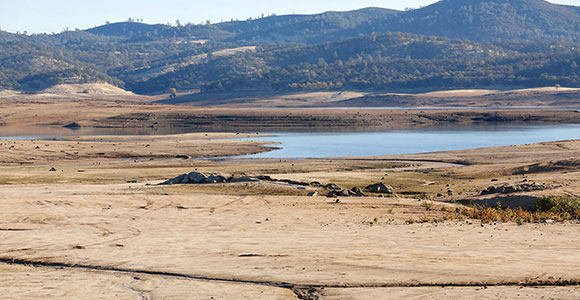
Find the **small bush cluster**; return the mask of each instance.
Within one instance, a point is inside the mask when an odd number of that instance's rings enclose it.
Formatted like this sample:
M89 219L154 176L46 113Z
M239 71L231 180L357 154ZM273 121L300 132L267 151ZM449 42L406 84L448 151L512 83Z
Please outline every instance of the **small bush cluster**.
M488 207L479 207L462 210L462 214L469 218L480 220L483 223L490 223L499 221L506 222L514 221L519 224L528 223L537 223L546 220L562 221L571 220L580 220L580 200L576 198L570 198L554 197L550 196L539 199L537 202L535 211L528 211L519 207L515 209L508 208L502 210L500 203L496 208Z
M452 209L444 207L440 208L441 211L447 213L440 219L424 217L418 220L409 219L406 224L420 223L436 223L449 220L463 220L467 218L472 219L479 220L483 223L504 222L515 222L520 225L527 223L538 223L547 220L561 221L576 220L580 220L580 199L574 198L555 197L551 196L539 199L536 204L536 211L531 211L525 210L520 207L513 209L512 208L502 209L499 202L496 207L469 207ZM437 209L430 201L423 204L427 211L432 211Z

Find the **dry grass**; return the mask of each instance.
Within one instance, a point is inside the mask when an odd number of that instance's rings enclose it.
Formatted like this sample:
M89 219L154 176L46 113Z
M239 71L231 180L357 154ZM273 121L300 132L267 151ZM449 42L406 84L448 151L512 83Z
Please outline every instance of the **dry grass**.
M411 218L406 221L407 224L424 223L439 223L444 221L473 219L481 221L482 224L489 224L497 222L515 222L519 225L526 223L538 223L550 220L557 222L580 220L580 201L578 198L549 196L541 198L537 201L537 209L534 211L525 210L520 207L514 209L510 208L502 209L501 203L498 203L497 207L485 207L481 206L473 207L458 207L454 209L447 207L439 207L430 201L425 201L422 205L427 212L438 211L444 212L446 214L437 217L423 216L418 219Z
M537 209L534 211L525 210L520 207L513 209L512 208L502 209L500 203L495 207L479 207L462 209L460 213L466 216L466 217L479 220L483 223L491 223L500 221L505 222L515 222L519 224L528 223L537 223L548 220L561 221L580 220L580 200L576 198L555 197L550 196L541 198L537 202Z

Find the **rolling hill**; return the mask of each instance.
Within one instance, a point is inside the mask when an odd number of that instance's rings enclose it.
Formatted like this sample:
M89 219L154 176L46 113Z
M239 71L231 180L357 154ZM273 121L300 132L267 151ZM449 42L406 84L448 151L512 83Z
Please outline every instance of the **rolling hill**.
M176 26L130 22L111 23L85 30L70 31L57 34L22 35L0 31L0 89L40 90L56 84L82 84L94 82L106 82L140 93L152 94L199 89L205 92L267 89L272 90L310 90L359 89L371 90L400 89L431 89L503 87L518 88L556 85L580 86L580 7L551 4L543 0L443 0L432 5L414 10L400 11L378 8L368 8L345 12L329 12L312 15L269 16L257 19L201 25L183 24Z

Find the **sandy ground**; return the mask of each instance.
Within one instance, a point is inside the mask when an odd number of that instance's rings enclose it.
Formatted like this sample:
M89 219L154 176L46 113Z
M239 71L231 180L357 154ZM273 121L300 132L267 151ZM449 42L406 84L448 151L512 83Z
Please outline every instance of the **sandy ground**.
M574 280L580 277L577 224L543 224L520 226L513 224L481 225L474 222L403 225L402 219L427 214L417 200L368 198L343 199L337 204L324 198L266 196L229 196L167 193L155 195L146 189L122 185L77 185L73 187L60 185L14 186L1 187L0 199L3 222L0 231L3 242L0 256L31 261L67 263L172 273L214 281L232 280L255 287L260 282L281 286L286 282L294 286L339 287L345 288L417 285L498 285L540 280ZM364 299L361 295L377 293L375 288L357 293L337 289L334 294L344 293ZM72 266L64 269L78 278L87 271ZM8 294L18 291L18 285L8 287ZM130 275L140 277L137 272L131 270ZM212 296L220 296L223 292L216 291Z
M224 151L251 152L263 146L255 143L221 140L236 134L201 133L174 136L72 137L62 141L38 141L0 141L4 146L15 144L13 152L2 151L0 170L0 270L2 299L230 299L541 299L577 299L579 295L580 262L578 222L526 224L520 227L514 222L486 224L473 220L452 220L435 223L419 223L423 219L441 219L460 205L449 201L478 200L480 191L490 185L520 182L524 179L555 186L549 190L522 194L527 196L580 194L580 141L572 141L405 156L303 160L186 160L169 157L178 153L189 153L193 158L219 154ZM321 189L283 183L258 183L158 186L159 182L193 170L223 174L270 175L274 178L335 183L347 188L383 181L395 187L396 197L333 198L305 196L308 192ZM109 158L95 166L93 154L102 150Z
M202 158L209 157L231 156L264 152L268 143L251 142L236 140L236 138L255 137L255 135L228 133L192 133L188 134L157 136L100 136L66 137L62 138L57 141L29 140L0 140L0 163L9 164L32 164L37 163L46 164L60 160L102 162L113 159L140 160L150 160L168 158L179 158L186 159L190 157Z
M188 106L181 106L153 103L158 98L135 95L116 94L113 87L60 86L53 89L60 91L66 90L72 93L59 95L49 94L13 94L3 92L0 97L0 135L17 135L17 132L43 132L51 128L55 131L74 122L81 126L79 135L91 134L87 129L95 127L102 131L112 128L119 130L133 130L148 134L158 134L177 133L179 128L200 131L217 131L221 130L236 131L253 131L257 128L285 129L290 128L338 130L369 128L384 129L423 126L466 126L474 124L580 124L580 113L574 110L545 109L541 110L525 108L513 109L441 108L437 110L405 109L331 109L277 108L271 106L266 102L255 100L259 109L247 109L232 107L237 101L227 98L231 105L219 105L218 101L209 98L205 99L214 107ZM356 101L371 102L377 97L365 98L362 93L348 92L335 93L322 92L316 93L277 95L282 102L320 103L327 101L336 104L342 102L341 106L357 106ZM468 92L473 93L485 93L482 91L451 91L439 93L443 102ZM494 99L484 99L477 103L484 104ZM512 92L516 95L540 92ZM402 106L404 102L387 105L389 106ZM576 91L562 90L566 93L576 93ZM534 105L547 105L541 101ZM411 99L416 106L421 103ZM83 94L83 90L88 90L90 94ZM567 99L577 104L577 100ZM491 106L501 105L493 102ZM351 104L345 102L353 100Z
M499 201L505 205L528 205L544 195L580 196L580 141L565 141L540 144L385 157L284 160L206 159L210 157L264 152L265 143L225 139L259 136L254 132L250 134L235 133L252 127L310 127L321 128L377 126L383 128L484 123L580 123L577 111L500 110L357 110L259 109L176 107L129 95L124 100L88 97L58 98L4 93L0 100L0 134L7 136L36 132L40 135L67 135L59 140L0 140L0 281L0 299L437 299L579 299L580 270L578 222L526 224L521 227L512 222L487 224L467 219L445 220L461 203ZM395 197L331 198L306 196L310 191L327 192L320 188L277 182L158 186L163 181L194 170L225 175L268 175L278 179L339 184L342 188L361 187L381 181L394 187ZM546 190L505 195L479 195L488 185L516 184L533 181L548 186ZM347 93L340 95L313 94L286 97L288 101L344 101L361 96ZM166 135L183 124L189 128L234 128L234 133L201 133ZM90 126L129 128L149 136L94 136L105 129ZM447 97L484 97L495 91L455 91L440 94ZM61 126L77 121L81 128L73 132ZM518 91L522 93L555 92L547 91Z
M466 89L460 90L426 91L385 91L381 92L357 91L337 91L299 92L283 94L272 91L246 91L207 93L180 94L177 98L164 100L162 102L199 106L214 106L252 108L275 107L297 108L302 107L455 107L459 106L468 107L480 107L484 106L497 107L538 106L568 106L577 107L580 96L580 89L576 88L556 87L541 87L537 88L506 90Z

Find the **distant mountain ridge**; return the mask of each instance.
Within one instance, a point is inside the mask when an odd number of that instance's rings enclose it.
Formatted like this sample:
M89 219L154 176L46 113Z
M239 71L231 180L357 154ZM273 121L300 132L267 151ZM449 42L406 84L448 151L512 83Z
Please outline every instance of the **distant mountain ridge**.
M406 13L404 18L398 20L393 24L393 31L403 31L426 35L434 35L455 38L465 38L480 41L507 39L532 40L557 40L580 41L580 7L558 5L542 0L443 0L427 7Z
M543 0L443 0L429 6L409 11L400 11L378 8L369 8L344 12L329 12L312 15L296 15L274 16L253 20L220 23L209 25L195 25L183 26L171 32L176 35L190 35L194 32L214 31L215 38L232 42L270 44L279 42L294 43L317 43L342 39L375 32L405 32L454 38L463 38L476 41L490 41L504 39L531 40L555 40L580 41L580 7L553 4ZM144 33L153 30L163 31L172 28L166 25L150 25L124 22L106 25L87 30L90 33L120 36L127 32Z

